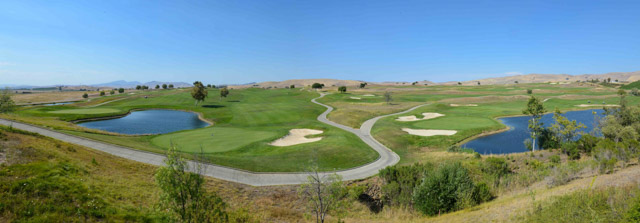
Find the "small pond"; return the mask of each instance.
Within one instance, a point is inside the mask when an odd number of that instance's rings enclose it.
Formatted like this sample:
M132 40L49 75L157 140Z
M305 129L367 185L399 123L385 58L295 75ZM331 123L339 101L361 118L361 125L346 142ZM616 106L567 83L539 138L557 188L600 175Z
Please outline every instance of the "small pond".
M96 129L123 134L128 134L132 135L137 134L163 134L182 130L202 128L208 126L209 124L199 119L196 113L172 110L145 110L143 111L135 111L124 117L105 120L92 121L80 123L78 125L88 128Z
M521 116L517 117L500 118L499 121L511 128L507 131L482 137L473 140L466 143L461 147L469 148L481 154L504 154L530 151L524 145L525 139L530 138L530 132L528 128L528 122L531 118L527 116ZM572 111L564 113L563 116L567 117L570 120L574 120L585 125L587 129L583 129L584 132L590 132L594 126L594 110L600 118L603 116L604 110L600 109L591 109L593 110ZM547 114L542 117L542 121L545 127L549 127L554 123L553 118L553 114Z

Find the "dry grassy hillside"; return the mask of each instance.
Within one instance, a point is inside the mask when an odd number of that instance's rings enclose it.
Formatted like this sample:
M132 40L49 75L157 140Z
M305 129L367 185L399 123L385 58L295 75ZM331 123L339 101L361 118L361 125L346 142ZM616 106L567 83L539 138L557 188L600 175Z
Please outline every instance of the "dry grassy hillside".
M619 82L631 82L640 80L640 71L633 72L614 72L602 74L587 74L579 75L557 74L533 74L509 76L506 77L490 78L462 82L463 85L476 85L478 81L483 85L502 84L511 84L517 81L520 83L536 83L559 82L567 82L586 81L594 79L604 80L610 78L613 83L616 79Z
M271 87L284 88L289 86L294 85L298 88L312 85L314 83L319 83L323 84L328 87L335 86L357 86L364 81L348 80L326 79L291 79L293 80L278 81L274 81L262 82L254 84L245 85L229 86L231 88L240 88L255 87L266 88Z

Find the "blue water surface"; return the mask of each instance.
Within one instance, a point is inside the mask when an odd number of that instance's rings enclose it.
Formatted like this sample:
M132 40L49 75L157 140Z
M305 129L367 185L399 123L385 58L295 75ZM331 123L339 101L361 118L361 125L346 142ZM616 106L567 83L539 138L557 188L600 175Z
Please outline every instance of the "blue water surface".
M481 154L503 154L529 151L524 144L525 139L530 138L530 132L528 128L528 122L531 118L527 116L520 116L518 117L513 117L501 118L498 120L511 128L507 131L478 138L462 145L462 147L470 148ZM587 128L582 130L585 132L590 132L593 128L595 123L594 116L603 117L604 110L600 109L591 109L593 110L572 111L562 114L570 120L575 120L580 123L584 124ZM553 114L547 114L542 117L542 121L545 127L549 127L554 123L553 118ZM592 114L596 111L596 115Z
M79 123L78 125L89 128L96 129L123 134L128 134L132 135L137 134L163 134L182 130L202 128L208 126L209 124L199 119L197 114L190 112L171 110L146 110L142 111L135 111L124 117L113 119L94 121Z

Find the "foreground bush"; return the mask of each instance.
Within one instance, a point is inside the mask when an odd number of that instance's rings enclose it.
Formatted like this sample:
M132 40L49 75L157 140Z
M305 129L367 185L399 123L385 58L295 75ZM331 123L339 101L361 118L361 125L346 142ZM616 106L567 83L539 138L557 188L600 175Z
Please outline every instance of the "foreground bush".
M493 197L490 193L487 184L475 185L470 176L468 170L463 167L460 163L450 163L442 166L435 172L426 176L423 180L421 184L414 189L413 198L414 207L423 213L431 216L458 210L476 205L477 204L489 200Z
M393 166L380 170L379 176L386 182L381 188L384 196L385 203L393 205L406 206L412 206L412 198L414 189L421 181L427 172L431 172L433 168L432 164L429 163L425 164L416 164L409 166Z

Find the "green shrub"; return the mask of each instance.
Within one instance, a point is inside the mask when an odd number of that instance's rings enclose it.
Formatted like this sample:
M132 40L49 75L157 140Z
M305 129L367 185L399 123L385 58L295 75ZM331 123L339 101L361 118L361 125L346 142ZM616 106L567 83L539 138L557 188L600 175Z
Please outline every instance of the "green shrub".
M475 186L473 193L473 199L477 204L489 201L493 199L494 197L490 190L489 186L485 183L480 183Z
M433 165L429 163L424 164L416 164L409 166L393 166L380 170L379 175L384 181L386 183L382 186L383 198L386 203L392 205L399 205L410 206L412 203L412 194L414 189L424 176L433 169Z
M554 164L560 164L561 160L561 159L558 155L554 155L550 157L550 162Z
M419 186L414 189L413 196L413 202L416 209L423 213L431 216L457 210L468 207L476 203L473 199L473 194L475 186L469 175L468 170L463 167L460 163L451 163L442 165L435 173L427 175Z

